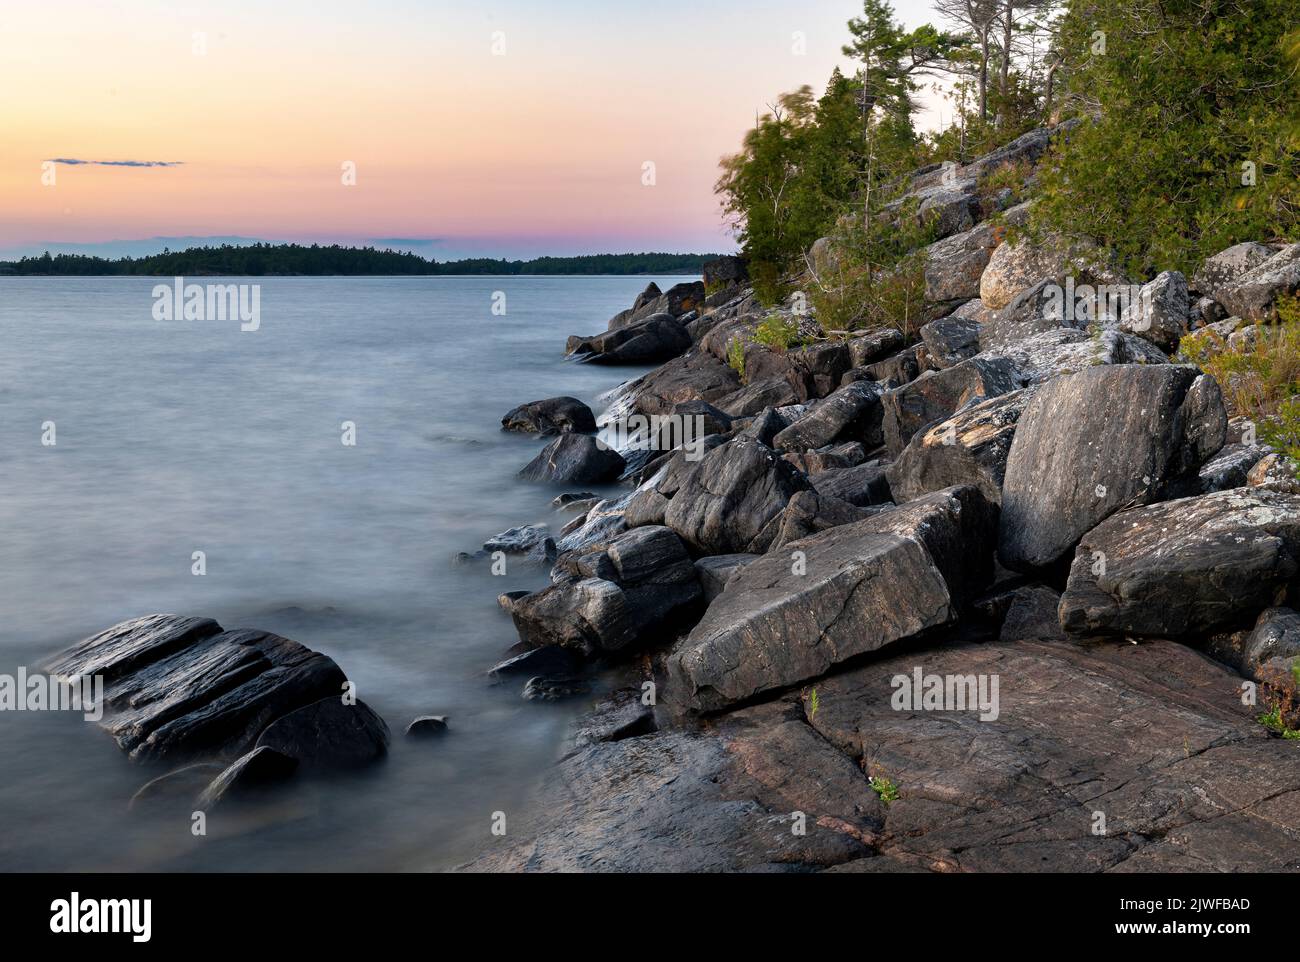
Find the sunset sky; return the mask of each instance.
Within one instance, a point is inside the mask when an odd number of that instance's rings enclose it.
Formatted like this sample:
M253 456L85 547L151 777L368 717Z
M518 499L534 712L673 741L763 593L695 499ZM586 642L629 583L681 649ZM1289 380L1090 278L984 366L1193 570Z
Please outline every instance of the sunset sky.
M736 149L742 134L777 93L806 82L821 90L847 37L845 22L861 10L860 0L659 0L655 3L581 0L376 0L299 0L168 3L57 0L44 4L8 4L0 46L3 145L0 161L0 257L60 248L114 254L162 247L104 243L144 239L227 237L400 245L443 260L468 255L526 256L637 250L714 251L734 248L712 193L719 157ZM899 0L895 10L910 26L932 18L925 0ZM356 187L341 184L344 161L356 163ZM642 186L642 166L654 162L657 184ZM806 54L795 53L796 31L805 36ZM120 162L165 162L172 166L121 166ZM59 159L102 162L42 165Z

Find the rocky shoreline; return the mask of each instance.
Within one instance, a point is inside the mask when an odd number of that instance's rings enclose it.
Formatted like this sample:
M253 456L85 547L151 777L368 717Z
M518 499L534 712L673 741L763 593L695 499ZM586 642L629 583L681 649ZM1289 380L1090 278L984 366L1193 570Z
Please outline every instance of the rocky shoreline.
M1106 251L1073 240L1007 241L1027 208L1008 187L990 195L983 181L1010 163L1031 166L1070 125L1033 131L968 166L915 171L892 216L922 218L937 238L925 249L925 323L851 332L822 329L798 292L776 308L759 304L738 258L709 263L701 281L645 290L598 335L569 337L567 354L586 363L660 365L616 390L601 416L569 395L524 402L502 416L502 429L536 435L541 448L518 477L554 487L561 528L525 524L493 536L461 562L550 568L549 586L500 594L520 639L489 672L544 703L589 695L589 668L616 666L624 682L583 715L534 804L465 871L1045 871L1298 870L1300 747L1285 724L1260 723L1278 698L1291 705L1300 671L1300 486L1293 466L1229 413L1218 381L1187 362L1187 347L1201 339L1253 344L1277 318L1278 299L1300 289L1300 245L1240 244L1209 259L1192 278L1168 270L1141 284L1120 275ZM349 769L383 756L389 727L347 692L347 678L333 661L285 638L158 614L111 628L51 660L56 677L106 676L104 727L132 758L186 763L141 793L197 795L200 809L307 769ZM836 262L830 237L810 250L804 288ZM409 735L447 734L446 718L427 715L410 724ZM1114 287L1138 292L1121 312L1099 309ZM773 323L795 335L776 345L760 332ZM626 491L605 499L585 489L613 483Z
M1291 465L1256 439L1251 423L1230 418L1218 383L1178 354L1183 339L1256 337L1276 320L1276 299L1300 288L1300 245L1241 244L1209 259L1193 279L1168 270L1144 285L1120 275L1104 250L1074 241L1003 242L1028 206L981 192L982 178L1006 161L1034 163L1062 128L1035 131L963 168L916 171L896 211L919 211L939 236L926 250L927 317L919 330L822 331L797 295L775 309L758 304L737 260L709 264L702 283L647 289L599 335L570 337L567 353L595 364L660 362L656 371L625 384L601 422L641 417L641 444L611 452L563 420L526 427L551 438L521 476L560 485L624 481L627 495L587 503L553 543L550 586L501 596L531 657L623 663L631 681L588 713L525 821L463 868L473 871L1279 871L1300 869L1300 747L1260 720L1271 698L1291 698L1300 650L1296 591L1300 562L1300 488ZM782 349L755 336L774 315L805 342ZM706 426L694 443L658 444L667 427L692 418ZM829 237L812 248L806 285L837 255ZM1123 286L1137 295L1118 313L1098 309L1107 291ZM569 402L563 398L523 406L541 411Z

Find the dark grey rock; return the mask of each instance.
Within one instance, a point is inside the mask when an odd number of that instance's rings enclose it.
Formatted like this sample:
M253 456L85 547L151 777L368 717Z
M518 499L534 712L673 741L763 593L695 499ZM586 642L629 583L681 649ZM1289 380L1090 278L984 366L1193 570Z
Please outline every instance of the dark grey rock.
M1177 638L1235 626L1272 604L1279 591L1287 587L1300 569L1300 496L1243 488L1133 508L1113 515L1085 535L1077 549L1060 609L1061 624L1068 633L1084 637L1114 635Z
M569 431L581 433L596 433L597 427L593 413L587 405L573 397L563 396L526 403L515 408L502 418L502 429L506 430L547 435Z
M381 717L360 700L345 705L340 695L334 695L289 713L276 720L263 731L257 742L258 748L267 747L295 759L303 769L342 769L363 766L386 755L390 735L388 727Z
M991 577L995 511L972 486L948 490L856 523L834 527L801 541L793 542L743 568L707 610L701 622L666 657L662 702L669 715L720 710L766 692L815 678L842 661L953 622L963 604Z
M988 358L980 356L962 362L945 370L923 376L901 387L886 392L882 395L884 435L886 446L893 456L899 454L918 431L936 421L947 418L965 406L1022 388L1024 383L1016 366L1004 358Z
M604 446L592 436L577 434L562 434L550 443L527 465L518 474L524 480L555 483L604 483L616 480L622 472L626 463L619 453Z
M211 782L198 797L196 805L199 810L207 811L219 804L235 798L246 799L283 782L293 775L298 766L297 760L265 746L260 746L235 761Z

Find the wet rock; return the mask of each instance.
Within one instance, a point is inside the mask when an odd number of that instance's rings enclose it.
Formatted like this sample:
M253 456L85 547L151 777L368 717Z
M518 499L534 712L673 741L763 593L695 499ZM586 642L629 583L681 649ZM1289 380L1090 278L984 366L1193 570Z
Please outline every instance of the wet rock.
M283 782L293 775L298 766L297 759L282 754L269 747L260 746L236 760L211 782L198 798L196 804L198 810L209 811L220 803L236 798L246 798Z
M953 416L915 434L900 455L887 469L889 488L896 502L904 503L930 492L960 484L975 484L990 502L1000 505L1007 460L1019 419L1033 392L1031 388L994 397L963 409Z
M226 769L221 763L200 762L184 766L148 781L133 795L128 805L128 811L137 811L143 809L169 807L177 804L191 802L218 775Z
M585 502L599 500L599 496L592 492L580 492L578 493L564 493L552 499L551 506L557 509L564 509L579 510L584 507L591 507Z
M588 363L617 364L638 364L664 361L678 356L692 347L692 339L681 322L668 313L659 313L591 337L571 336L566 346L566 354L581 356Z
M1226 432L1226 415L1218 386L1212 379L1187 366L1099 366L1040 385L1020 417L1007 462L1003 490L998 559L1010 569L1025 571L1051 566L1068 554L1081 536L1120 508L1165 499L1222 446Z
M565 432L596 433L597 427L591 408L574 397L563 396L526 403L515 408L502 418L502 430L548 435Z
M579 666L579 661L570 650L557 646L549 645L527 650L499 663L489 670L488 674L499 680L506 677L521 675L531 676L540 675L559 675L572 674Z
M126 621L85 640L48 660L43 669L54 677L103 676L105 715L99 723L134 760L170 760L205 756L232 759L250 750L263 730L279 717L326 697L338 697L347 678L331 659L288 639L256 630L224 630L214 620L159 614Z
M555 702L574 698L589 694L591 690L591 684L581 677L571 676L538 676L528 680L524 687L522 694L523 699L530 701Z
M629 530L610 541L606 547L583 554L573 552L561 557L552 573L553 584L516 602L510 612L521 639L536 646L560 645L587 655L616 652L635 647L693 614L702 596L695 570L679 538L663 526L647 526Z
M1118 635L1175 638L1231 627L1271 605L1300 569L1300 497L1265 490L1235 489L1120 511L1087 533L1078 546L1060 608L1061 625L1069 634L1083 636Z
M664 523L696 551L703 554L724 554L745 551L770 520L781 512L795 492L806 489L809 485L798 472L766 446L749 438L739 437L709 452L686 477L665 511Z
M742 569L708 608L702 620L666 659L662 698L669 715L717 711L762 693L818 677L842 661L951 622L971 592L991 575L995 513L975 488L947 490L857 523L835 527L764 557ZM792 562L791 552L796 550L804 557Z
M568 741L564 756L569 757L574 753L590 745L640 737L656 731L653 708L645 703L643 688L628 687L615 690L602 698L593 710L581 719Z
M626 463L619 453L604 446L592 436L577 434L562 434L546 446L518 475L523 480L554 483L605 483L615 481L622 472Z
M426 715L415 718L408 726L406 730L406 735L412 737L432 737L444 735L448 732L447 716L441 715Z
M1280 297L1292 295L1300 290L1300 244L1292 244L1283 248L1267 260L1238 276L1232 284L1220 290L1216 298L1229 314L1259 322L1270 322L1277 319L1277 302Z
M549 531L548 525L540 524L515 527L503 532L484 542L483 549L490 552L501 551L508 554L523 554L548 539Z
M882 395L884 436L887 449L895 455L901 452L916 433L931 423L948 417L966 405L1017 390L1023 386L1023 380L1014 364L1003 358L975 357L942 371L926 375L904 386L886 392Z
M266 728L256 742L258 748L266 747L294 759L305 769L343 769L357 767L373 762L386 754L390 736L388 727L381 717L360 700L346 705L339 695L334 695L284 715Z

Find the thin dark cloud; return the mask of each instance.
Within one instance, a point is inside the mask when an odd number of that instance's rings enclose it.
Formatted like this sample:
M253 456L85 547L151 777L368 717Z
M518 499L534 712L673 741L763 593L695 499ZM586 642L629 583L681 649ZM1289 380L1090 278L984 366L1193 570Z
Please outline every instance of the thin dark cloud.
M115 160L111 161L101 160L91 160L75 158L52 158L49 162L66 165L94 165L116 167L149 168L158 167L172 167L181 165L185 162L166 161Z

